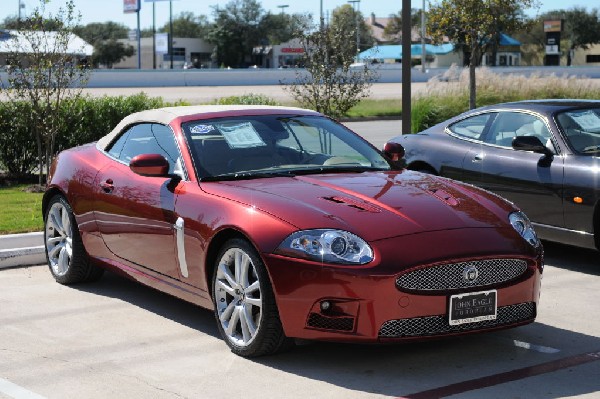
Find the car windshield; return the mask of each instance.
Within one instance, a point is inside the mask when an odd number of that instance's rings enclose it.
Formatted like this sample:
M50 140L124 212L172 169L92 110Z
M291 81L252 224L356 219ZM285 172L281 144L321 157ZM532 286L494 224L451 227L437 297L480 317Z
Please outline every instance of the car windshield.
M183 129L187 138L197 172L201 180L226 180L298 175L303 174L339 172L361 172L375 170L389 170L390 166L380 153L361 138L339 124L327 118L319 116L265 115L252 116L228 117L183 123Z
M556 118L558 123L565 135L567 140L571 146L577 153L585 155L598 155L600 152L600 108L587 108L568 111L557 114Z

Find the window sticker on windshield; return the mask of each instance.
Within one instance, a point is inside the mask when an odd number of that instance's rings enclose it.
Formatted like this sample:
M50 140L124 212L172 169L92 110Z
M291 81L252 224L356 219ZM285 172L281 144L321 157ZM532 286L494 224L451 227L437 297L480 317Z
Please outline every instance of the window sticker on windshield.
M192 126L190 129L190 133L193 134L207 134L215 130L215 127L212 125L199 124L199 125Z
M265 146L267 146L258 133L250 122L243 122L245 123L227 124L223 124L217 125L217 128L221 133L230 147L231 148L247 148Z
M570 116L585 130L592 130L590 131L597 130L600 126L600 118L593 110L588 110L584 112L574 113L570 113Z

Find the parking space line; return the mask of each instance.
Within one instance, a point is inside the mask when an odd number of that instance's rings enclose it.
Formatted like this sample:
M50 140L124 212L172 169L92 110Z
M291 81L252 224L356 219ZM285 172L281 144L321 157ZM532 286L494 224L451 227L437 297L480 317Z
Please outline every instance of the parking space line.
M576 366L595 361L600 360L600 351L596 351L572 356L532 366L471 380L445 386L400 397L396 399L432 399L445 397L485 388L522 379L552 372Z
M532 344L525 342L516 340L512 340L513 344L517 347L535 351L541 353L551 354L560 352L560 350L555 348Z
M28 390L7 380L0 378L0 393L4 394L12 398L17 399L47 399L42 396Z

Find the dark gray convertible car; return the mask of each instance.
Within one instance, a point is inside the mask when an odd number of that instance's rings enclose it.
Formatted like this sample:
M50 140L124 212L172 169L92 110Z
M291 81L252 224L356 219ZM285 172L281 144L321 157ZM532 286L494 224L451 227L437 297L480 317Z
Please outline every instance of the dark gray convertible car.
M600 101L584 100L538 100L507 103L484 107L469 111L417 134L399 136L391 140L404 146L408 168L464 181L494 192L512 201L529 216L541 238L582 247L600 249Z

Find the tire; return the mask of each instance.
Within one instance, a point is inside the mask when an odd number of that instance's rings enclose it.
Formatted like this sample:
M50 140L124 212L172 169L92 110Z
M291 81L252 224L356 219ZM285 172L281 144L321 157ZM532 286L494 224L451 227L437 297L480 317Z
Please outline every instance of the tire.
M44 219L44 238L47 262L54 279L59 283L66 285L84 282L97 281L105 271L91 263L83 245L71 207L63 196L57 195L50 200Z
M285 350L293 345L293 341L284 334L270 281L265 267L253 246L245 240L238 238L227 241L221 249L214 267L212 286L212 295L215 311L215 316L220 334L233 353L248 358L272 354Z

